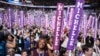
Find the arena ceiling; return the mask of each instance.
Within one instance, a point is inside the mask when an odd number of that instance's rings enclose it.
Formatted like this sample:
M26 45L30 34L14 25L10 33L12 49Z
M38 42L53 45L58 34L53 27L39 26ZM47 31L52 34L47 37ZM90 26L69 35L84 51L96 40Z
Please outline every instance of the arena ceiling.
M31 0L34 5L56 5L58 3L56 2L61 2L65 4L66 5L74 5L75 4L75 0ZM86 5L87 4L96 3L100 3L100 0L85 0Z

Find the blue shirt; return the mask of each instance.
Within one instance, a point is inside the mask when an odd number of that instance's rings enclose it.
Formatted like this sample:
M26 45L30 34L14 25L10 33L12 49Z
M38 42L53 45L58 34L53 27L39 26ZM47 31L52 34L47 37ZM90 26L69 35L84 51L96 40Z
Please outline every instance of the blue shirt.
M24 49L28 51L30 47L30 40L26 39L24 41Z
M0 44L0 56L5 56L6 54L6 46L4 41L1 41Z

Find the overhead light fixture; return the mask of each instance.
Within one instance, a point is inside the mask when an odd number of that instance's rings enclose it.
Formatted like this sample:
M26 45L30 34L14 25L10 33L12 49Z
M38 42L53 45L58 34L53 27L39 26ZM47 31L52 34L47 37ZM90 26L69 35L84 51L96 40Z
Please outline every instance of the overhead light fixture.
M25 0L26 3L32 3L31 0Z
M21 4L21 1L19 0L8 0L9 3Z

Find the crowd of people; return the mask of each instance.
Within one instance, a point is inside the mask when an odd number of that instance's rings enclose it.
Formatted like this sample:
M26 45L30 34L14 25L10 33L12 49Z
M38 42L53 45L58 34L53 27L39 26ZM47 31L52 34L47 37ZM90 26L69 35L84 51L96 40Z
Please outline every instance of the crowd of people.
M2 24L0 20L0 22L1 26L0 24L0 56L58 56L56 55L55 55L53 47L54 43L54 35L55 23L55 19L56 11L52 11L51 9L51 12L40 10L34 10L32 9L28 11L29 10L23 10L25 15L23 16L24 20L24 24L23 22L24 27L21 27L21 23L20 19L21 15L20 13L20 9L17 9L11 8L12 10L11 17L9 17L9 15L8 8L2 13L4 14L2 18ZM70 56L100 56L100 31L98 28L98 32L96 38L94 38L94 33L92 32L96 30L93 29L93 31L90 27L86 26L88 29L86 31L86 35L85 37L83 31L84 25L82 25L83 19L81 23L82 26L80 26L79 33L78 38L77 36L77 41L75 45L75 49L71 52L73 53L69 53L70 51L65 48L69 47L67 45L69 40L70 26L72 22L70 21L72 21L71 14L70 16L70 20L68 17L67 23L65 22L67 17L67 14L65 9L64 12L64 18L63 27L62 27L63 29L61 34L60 41L59 56L69 56L69 54L73 54ZM10 18L13 19L12 22L8 19ZM87 23L89 19L85 19L87 20L85 24L87 24ZM90 14L88 13L90 12L86 11L87 14ZM8 26L11 24L11 27ZM86 18L89 16L85 15L87 16ZM48 19L48 21L45 20ZM48 25L46 24L47 22L48 24ZM91 21L90 24L91 26ZM68 13L70 14L72 13ZM8 22L9 21L11 22Z
M29 27L27 26L29 25L25 25L24 28L20 29L17 25L12 25L14 26L10 29L8 28L4 25L0 25L0 56L53 56L54 54L53 45L54 31L50 30L50 28L47 28L47 29L44 27L37 27L36 25ZM100 36L98 32L97 37L95 41L92 35L91 30L88 30L88 32L87 37L83 37L83 33L80 32L75 46L75 50L73 50L73 56L98 56L100 55ZM70 51L66 50L67 45L68 41L69 37L68 39L69 33L69 29L68 31L66 27L64 30L64 36L63 34L60 40L60 48L59 50L60 56L68 56L69 52Z

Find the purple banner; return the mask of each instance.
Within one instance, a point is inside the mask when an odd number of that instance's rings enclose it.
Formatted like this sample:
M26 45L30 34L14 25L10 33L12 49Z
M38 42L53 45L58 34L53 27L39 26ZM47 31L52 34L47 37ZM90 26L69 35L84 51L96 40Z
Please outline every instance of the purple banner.
M83 35L84 33L84 37L86 37L86 27L87 17L88 16L84 15L84 20L83 18L84 27L83 25L84 30Z
M70 8L70 13L68 19L69 17L68 24L68 29L70 29L72 24L72 19L74 11L74 8Z
M91 27L93 30L95 22L95 17L92 17L92 20Z
M24 26L24 11L22 9L20 12L20 28L23 28Z
M15 19L15 23L13 24L18 24L17 21L18 23L17 19L18 21L18 10L16 10L14 14Z
M64 24L66 28L67 27L68 29L68 20L70 11L70 7L68 7L67 10L65 22Z
M9 8L8 11L8 27L11 28L11 8Z
M53 18L52 21L52 27L54 33L55 25L56 17L55 16L51 17Z
M60 3L58 3L57 6L56 19L55 26L55 30L54 43L54 50L59 50L60 41L61 33L62 22L63 16L64 4Z
M3 16L4 20L3 18L3 24L7 25L7 28L9 24L8 23L8 14L7 16L8 11L5 11L4 14L4 18Z
M74 50L75 43L76 43L79 31L79 27L81 19L83 12L83 10L84 0L76 0L76 4L75 9L72 20L73 20L72 23L71 29L68 42L67 50Z
M3 22L3 14L4 13L0 12L0 26Z
M88 19L87 25L87 29L90 29L91 27L92 20L93 16L91 14Z
M95 32L94 36L94 40L96 40L97 36L98 26L98 18L95 18L95 30L94 34Z

